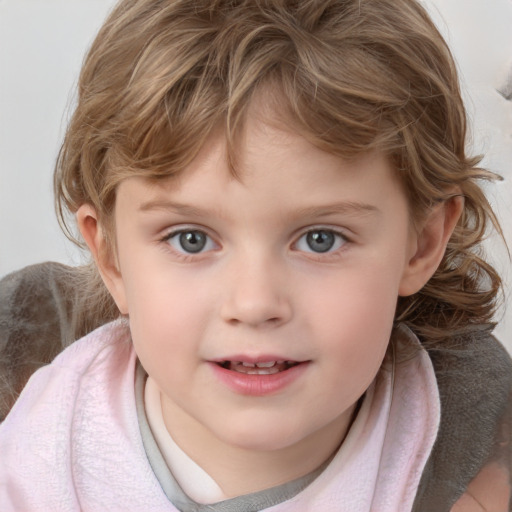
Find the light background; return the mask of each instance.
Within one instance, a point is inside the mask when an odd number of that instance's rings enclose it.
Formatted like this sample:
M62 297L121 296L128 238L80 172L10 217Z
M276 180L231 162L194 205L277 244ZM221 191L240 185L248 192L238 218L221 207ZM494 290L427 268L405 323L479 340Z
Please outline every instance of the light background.
M54 260L69 264L79 264L87 260L60 232L53 209L52 182L53 166L73 101L74 88L83 56L106 14L114 4L114 0L0 0L0 277L23 266L47 260ZM476 152L486 154L484 165L504 176L504 181L487 188L487 193L499 216L509 245L512 249L512 0L425 0L435 20L452 47L460 68L467 105L472 120L473 144ZM502 311L503 318L496 332L512 353L512 306L511 302L512 274L510 261L503 245L496 236L487 242L487 249L506 280L507 309ZM508 102L498 90L511 98Z

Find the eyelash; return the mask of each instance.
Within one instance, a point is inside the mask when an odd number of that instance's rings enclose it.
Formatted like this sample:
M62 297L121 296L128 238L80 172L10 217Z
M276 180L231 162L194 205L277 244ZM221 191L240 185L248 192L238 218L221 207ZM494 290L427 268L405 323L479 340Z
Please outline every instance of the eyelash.
M339 251L343 249L345 245L351 242L344 232L327 227L318 226L307 230L300 235L292 245L292 249L308 254L308 257L325 259L339 256ZM174 254L185 261L193 260L213 250L218 246L210 235L203 229L192 227L187 227L174 230L168 233L159 240L172 250ZM303 248L298 248L302 241L307 244L307 236L320 233L332 235L334 239L333 243L338 246L333 249L330 247L323 251L316 251L309 247L310 250ZM197 252L187 251L182 246L181 249L174 247L170 241L184 234L193 234L206 237L205 246L200 248ZM204 248L212 244L216 247L208 247L205 251Z

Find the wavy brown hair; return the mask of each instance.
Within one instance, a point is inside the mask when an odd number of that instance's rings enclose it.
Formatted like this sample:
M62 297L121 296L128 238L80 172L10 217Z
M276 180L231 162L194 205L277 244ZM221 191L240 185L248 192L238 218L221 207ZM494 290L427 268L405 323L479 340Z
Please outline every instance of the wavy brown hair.
M390 156L408 196L412 221L419 221L434 204L452 197L455 189L464 196L464 210L437 271L420 293L398 299L396 320L409 324L424 342L435 343L471 325L490 322L496 307L501 278L478 252L490 221L499 230L498 222L478 183L496 177L478 166L479 158L466 155L466 117L455 66L450 51L422 6L414 0L122 0L113 10L97 36L85 60L79 82L78 103L66 134L55 171L56 211L67 234L76 240L66 212L74 213L84 202L94 206L101 222L111 230L117 185L128 176L143 176L156 181L184 171L214 130L223 129L233 163L236 159L236 140L248 108L257 93L282 114L289 126L322 149L348 159L370 151L381 151ZM98 295L98 305L114 317L115 307L104 291Z

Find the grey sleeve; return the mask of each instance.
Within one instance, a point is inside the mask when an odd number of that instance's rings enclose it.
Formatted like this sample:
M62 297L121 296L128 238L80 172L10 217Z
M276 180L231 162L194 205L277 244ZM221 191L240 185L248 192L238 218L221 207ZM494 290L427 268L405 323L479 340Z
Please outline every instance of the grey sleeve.
M435 369L441 400L441 423L437 439L421 480L413 512L449 512L454 503L464 494L472 480L486 467L497 467L511 486L512 462L511 437L512 433L512 361L506 350L490 333L490 328L483 326L468 331L465 335L450 341L449 348L429 351ZM509 503L507 510L511 510Z

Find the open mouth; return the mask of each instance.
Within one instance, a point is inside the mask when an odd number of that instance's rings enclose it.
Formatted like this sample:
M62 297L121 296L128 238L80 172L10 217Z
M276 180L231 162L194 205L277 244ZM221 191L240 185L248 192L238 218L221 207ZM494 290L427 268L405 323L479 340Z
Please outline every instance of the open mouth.
M240 395L259 397L276 394L283 391L304 375L311 361L302 361L279 359L275 356L260 357L256 359L233 355L233 359L219 359L215 361L209 361L214 370L214 375L233 392Z
M222 368L244 374L261 375L270 375L280 373L300 364L299 362L293 361L273 361L253 363L237 361L225 361L217 363Z

